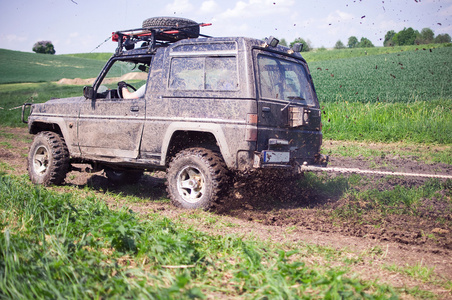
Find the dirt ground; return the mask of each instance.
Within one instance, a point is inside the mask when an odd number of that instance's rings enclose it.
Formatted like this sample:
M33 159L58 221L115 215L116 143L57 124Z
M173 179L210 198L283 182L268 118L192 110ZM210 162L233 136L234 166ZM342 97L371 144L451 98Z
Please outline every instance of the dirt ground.
M336 249L344 249L357 256L379 249L379 255L369 255L351 269L362 278L370 280L378 279L382 283L388 283L394 287L409 288L417 287L431 292L441 299L452 299L452 227L452 215L451 182L437 197L443 197L441 202L434 198L425 200L417 215L397 214L389 214L383 215L363 206L360 214L333 217L335 211L346 211L350 205L361 205L354 202L353 197L344 197L344 192L330 193L320 193L313 188L300 185L300 178L296 176L284 178L285 185L275 184L275 177L263 174L257 177L234 179L231 187L216 206L208 214L213 214L220 224L233 224L233 226L214 226L208 222L199 222L195 224L200 230L215 234L236 234L245 238L253 238L284 243L294 246L304 244L326 246ZM113 199L108 203L113 207L128 205L132 210L143 214L157 212L170 218L177 218L189 222L198 222L187 217L191 212L173 207L169 202L155 201L167 196L163 172L147 173L134 188L111 185L102 172L92 174L76 172L71 172L66 179L66 184L82 188L87 185L101 193L108 191L121 192L124 196L131 195L146 200L139 203L126 203ZM410 157L405 158L386 156L368 158L333 156L330 160L330 166L368 169L378 164L379 170L418 173L452 174L452 165L438 163L427 164ZM2 128L0 130L0 163L5 163L12 168L8 171L15 174L26 174L26 158L31 139L25 128ZM354 189L361 190L376 188L381 191L392 189L397 186L416 187L423 185L427 179L415 177L393 177L383 180L383 176L367 176L364 184ZM393 265L401 267L418 265L429 268L434 268L434 276L438 282L425 282L381 267ZM327 151L329 147L348 146L345 142L330 141L323 145ZM378 145L364 144L361 147L379 147ZM332 174L327 176L350 176Z

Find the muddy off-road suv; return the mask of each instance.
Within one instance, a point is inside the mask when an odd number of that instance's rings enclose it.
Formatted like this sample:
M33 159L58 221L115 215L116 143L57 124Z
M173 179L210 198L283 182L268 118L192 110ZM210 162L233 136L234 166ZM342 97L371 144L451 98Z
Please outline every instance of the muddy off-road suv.
M28 123L29 132L35 135L28 157L29 175L33 183L45 185L61 184L69 171L76 169L75 164L90 164L95 171L105 170L106 176L115 183L132 183L138 181L145 171L167 170L167 191L174 204L186 208L206 208L212 205L229 183L231 174L248 173L265 168L277 171L284 167L289 172L302 172L302 165L326 165L328 158L320 154L322 139L321 112L311 76L306 62L300 54L302 45L297 44L290 48L279 46L277 39L270 37L266 41L241 37L215 38L200 34L200 27L207 25L181 18L154 17L144 21L142 28L115 32L112 39L118 42L118 47L93 84L84 88L84 96L62 99L52 99L42 104L25 104L22 113L22 119ZM142 79L142 84L146 84L144 97L132 99L123 98L124 76L118 88L118 74ZM26 121L23 112L31 105L30 113ZM127 87L135 89L128 80Z

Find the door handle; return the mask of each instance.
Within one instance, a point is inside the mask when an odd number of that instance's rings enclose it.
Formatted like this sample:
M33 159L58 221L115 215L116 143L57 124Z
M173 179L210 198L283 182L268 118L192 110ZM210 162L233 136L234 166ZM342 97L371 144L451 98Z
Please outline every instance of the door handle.
M137 106L131 106L130 111L133 112L138 112L139 111L139 107Z

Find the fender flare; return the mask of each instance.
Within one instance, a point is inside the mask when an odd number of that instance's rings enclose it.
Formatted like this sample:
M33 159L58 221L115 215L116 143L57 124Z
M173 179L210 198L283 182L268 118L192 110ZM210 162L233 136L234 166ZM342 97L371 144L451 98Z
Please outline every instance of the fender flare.
M163 138L162 145L166 145L162 147L161 158L161 165L165 165L166 159L167 158L169 145L173 136L176 131L190 131L210 133L214 136L217 142L220 149L221 154L227 166L231 167L235 165L235 160L228 147L224 133L220 125L212 123L202 123L202 124L195 122L172 122L168 127Z
M52 126L58 126L61 132L63 138L68 148L69 152L71 156L79 156L80 152L78 144L74 144L74 140L69 133L66 124L68 123L67 120L61 117L40 117L36 118L32 118L28 120L29 128L29 133L37 133L31 128L35 127L39 128L38 122L40 123ZM77 120L74 119L73 126L74 130L77 130L77 123L76 125Z

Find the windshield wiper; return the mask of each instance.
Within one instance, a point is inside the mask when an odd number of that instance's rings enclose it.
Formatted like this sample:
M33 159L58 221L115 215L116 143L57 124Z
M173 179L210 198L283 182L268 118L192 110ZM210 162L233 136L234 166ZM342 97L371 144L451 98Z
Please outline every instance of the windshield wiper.
M292 101L299 100L306 100L305 98L298 96L288 96L289 101L286 106L281 109L281 111L284 111L289 106L294 102Z

